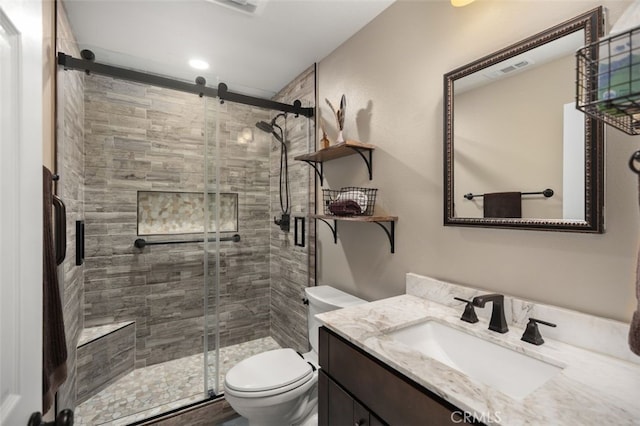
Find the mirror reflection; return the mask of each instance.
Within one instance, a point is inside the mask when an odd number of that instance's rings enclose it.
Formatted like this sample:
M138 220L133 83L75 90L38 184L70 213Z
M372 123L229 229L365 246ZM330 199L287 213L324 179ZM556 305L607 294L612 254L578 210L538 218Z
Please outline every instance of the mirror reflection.
M600 232L601 214L601 192L598 185L601 169L602 127L575 108L575 51L590 42L598 25L592 18L600 13L598 9L445 75L445 154L445 212L445 224L519 227Z

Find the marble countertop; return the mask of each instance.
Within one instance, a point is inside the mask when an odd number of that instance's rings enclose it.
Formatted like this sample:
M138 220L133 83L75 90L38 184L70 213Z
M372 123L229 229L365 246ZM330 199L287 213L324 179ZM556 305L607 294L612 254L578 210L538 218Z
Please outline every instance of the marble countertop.
M474 325L459 320L464 306L452 307L426 299L407 294L317 315L325 325L355 345L426 388L487 424L520 425L603 425L640 425L640 364L635 363L568 344L545 336L545 326L539 328L546 342L537 346L521 341L523 328L511 324L509 333L501 334L488 330L488 320L484 318ZM432 319L484 339L565 368L540 387L521 399L514 399L410 348L391 339L386 333Z

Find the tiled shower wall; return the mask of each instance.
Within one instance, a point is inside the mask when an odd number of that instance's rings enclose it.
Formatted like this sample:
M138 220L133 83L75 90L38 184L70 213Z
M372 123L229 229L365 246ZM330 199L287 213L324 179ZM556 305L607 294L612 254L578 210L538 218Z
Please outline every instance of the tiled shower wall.
M75 408L77 388L76 363L76 346L83 327L83 313L81 308L83 300L83 266L76 266L75 221L84 219L83 199L84 195L84 143L83 139L84 125L83 121L84 113L83 93L84 89L84 74L78 72L59 70L57 74L57 172L61 178L57 184L58 194L66 204L67 221L67 244L66 259L61 267L60 282L63 294L62 296L66 339L68 356L67 365L68 376L58 393L58 409ZM62 4L58 2L57 13L57 46L58 50L77 57L79 52Z
M221 155L218 182L221 192L239 192L239 230L243 240L239 243L221 242L220 259L220 324L221 346L268 335L269 248L268 243L268 143L238 143L238 134L258 121L268 119L269 112L228 102L222 105L212 100L166 89L93 75L85 77L85 184L86 250L84 315L86 327L129 320L136 320L136 366L140 367L203 352L203 301L204 257L202 244L159 245L138 249L133 246L137 225L136 202L138 190L202 192L206 170L210 181L216 177L211 166L204 169L205 131L211 140L218 134ZM192 239L194 234L151 237L147 240Z
M295 156L315 151L316 130L314 118L295 117L289 114L286 121L286 138L288 143L289 168L291 187L292 223L291 232L285 234L276 226L272 224L270 229L271 259L270 263L271 291L270 311L271 315L271 335L282 347L290 347L302 352L308 351L307 312L306 307L302 302L305 287L315 285L315 223L307 217L309 213L314 213L315 193L315 173L313 168L301 161L292 161ZM299 99L304 107L315 106L315 65L310 67L278 93L274 100L286 103L292 103ZM278 171L279 167L279 144L274 143L271 152L271 206L272 216L280 212ZM305 247L294 246L294 216L305 217L306 238Z

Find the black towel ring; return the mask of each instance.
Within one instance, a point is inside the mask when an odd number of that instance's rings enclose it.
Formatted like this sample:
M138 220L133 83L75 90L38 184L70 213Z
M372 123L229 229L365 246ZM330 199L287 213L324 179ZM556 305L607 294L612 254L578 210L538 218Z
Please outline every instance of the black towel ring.
M638 150L633 153L629 161L629 168L635 173L640 175L640 169L636 168L635 161L640 161L640 150Z

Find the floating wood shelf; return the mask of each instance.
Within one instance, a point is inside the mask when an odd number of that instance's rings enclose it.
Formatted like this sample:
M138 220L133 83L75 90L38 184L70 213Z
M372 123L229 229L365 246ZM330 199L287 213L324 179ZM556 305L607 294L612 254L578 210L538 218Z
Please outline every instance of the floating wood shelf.
M369 174L369 180L372 180L373 171L372 170L372 152L375 148L375 145L350 140L333 145L327 148L319 150L315 152L294 157L294 160L306 162L314 168L320 179L321 187L323 183L323 162L332 160L350 155L359 154L366 163Z
M398 220L398 216L338 216L332 215L310 214L309 217L315 219L321 220L329 226L332 232L334 239L334 243L337 243L337 221L362 222L375 223L381 227L385 232L389 240L390 244L391 253L395 253L395 224ZM388 228L382 223L390 223ZM333 226L328 221L333 219Z
M347 141L333 145L327 148L319 150L315 152L294 157L294 160L306 162L313 167L320 179L321 187L323 184L323 164L324 162L355 154L359 154L364 161L367 167L369 175L369 180L372 180L373 173L372 156L372 152L375 148L373 145L356 141L348 140ZM395 223L399 218L395 216L341 216L317 214L310 214L309 218L321 220L329 226L332 232L335 244L337 241L337 223L338 221L375 223L383 229L388 238L390 243L391 253L395 253ZM389 227L384 225L389 222ZM333 226L329 221L333 220Z

